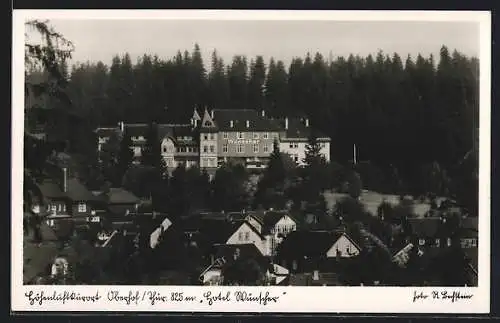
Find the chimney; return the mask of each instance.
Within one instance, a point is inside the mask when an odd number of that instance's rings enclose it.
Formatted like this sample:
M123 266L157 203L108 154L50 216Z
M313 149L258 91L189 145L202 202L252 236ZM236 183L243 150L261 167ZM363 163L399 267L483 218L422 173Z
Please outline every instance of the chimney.
M233 128L234 124L233 120L230 120L230 127Z
M305 118L305 126L308 127L309 127L309 119L307 118Z
M248 120L246 120L246 126L248 129L250 125L250 121Z
M261 112L261 116L264 117L265 117L265 112L264 108Z
M67 168L65 167L62 169L63 173L63 182L62 184L63 188L63 192L67 192Z
M288 129L288 117L285 117L285 129Z

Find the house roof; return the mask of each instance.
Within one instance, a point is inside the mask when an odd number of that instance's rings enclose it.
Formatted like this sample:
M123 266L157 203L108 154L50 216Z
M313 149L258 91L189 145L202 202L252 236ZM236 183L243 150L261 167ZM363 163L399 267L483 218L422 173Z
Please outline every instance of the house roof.
M225 243L229 238L241 225L241 223L235 222L230 222L225 220L211 219L201 219L200 226L200 233L212 244L221 243Z
M295 258L302 257L317 257L326 255L326 253L340 237L344 233L337 231L295 231L288 234L278 248L278 254L282 257L288 258L291 257Z
M296 139L309 138L311 134L311 127L306 125L304 119L294 118L288 118L288 129L285 128L285 122L283 119L280 123L285 131L285 136L284 140L289 139ZM324 134L316 130L316 134L317 138L321 141L321 139L326 139L330 140L330 138Z
M426 218L408 218L408 222L411 228L413 235L420 237L436 237L438 234L442 223L442 219L438 217L428 217Z
M140 202L140 199L132 193L122 188L110 188L106 195L108 199L108 203L111 204L136 204Z
M461 219L461 228L473 231L478 231L478 218L476 217L466 217Z
M289 217L296 222L294 218L285 211L253 211L249 212L247 216L251 216L256 220L262 225L262 233L265 234L269 232L277 223L279 221L285 216Z
M242 258L247 258L258 259L264 257L257 247L253 244L241 244L233 245L223 244L219 244L214 246L216 253L215 251L216 258L224 257L228 261L233 260L233 255L234 257L236 251L239 250L239 256Z
M115 127L111 128L97 128L95 131L96 134L100 137L109 137L113 135L114 134L118 134L120 133L120 129L118 127Z
M78 179L74 178L71 178L67 180L67 190L66 194L71 200L76 201L100 201L101 199L93 194L87 189L85 185L81 183Z
M38 185L38 186L44 198L53 199L61 199L66 197L66 195L61 189L59 184L54 181L48 180L46 180L39 184Z
M132 136L133 137L142 136L146 136L147 133L149 128L149 125L144 123L145 124L125 124L124 127L128 135Z
M282 130L282 128L278 122L261 116L256 110L246 109L213 109L215 122L219 130L226 131L275 131L277 132ZM233 127L231 127L230 121L233 121ZM245 124L249 120L249 127Z

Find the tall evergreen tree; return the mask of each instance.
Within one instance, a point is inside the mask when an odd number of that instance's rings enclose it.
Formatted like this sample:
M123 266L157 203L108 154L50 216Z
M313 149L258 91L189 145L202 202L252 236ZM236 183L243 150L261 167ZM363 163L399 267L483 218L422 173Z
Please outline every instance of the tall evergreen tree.
M267 168L258 184L254 202L255 206L261 206L267 208L274 207L272 208L283 209L285 206L285 183L286 173L285 168L277 139L275 139L273 147L273 151L270 156Z

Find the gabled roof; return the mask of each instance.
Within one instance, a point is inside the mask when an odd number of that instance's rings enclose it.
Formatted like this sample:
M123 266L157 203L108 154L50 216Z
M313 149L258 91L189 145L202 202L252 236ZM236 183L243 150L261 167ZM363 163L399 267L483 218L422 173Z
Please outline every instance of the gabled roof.
M51 180L46 180L39 184L38 185L38 186L44 198L51 199L62 199L66 197L66 195L61 189L59 184Z
M195 120L200 121L201 119L201 118L198 112L196 106L193 111L193 114L192 119Z
M107 198L107 202L110 204L136 204L140 202L140 199L132 193L122 188L111 188L110 187L109 192L106 193Z
M216 127L216 125L214 121L210 115L207 109L204 110L204 115L202 119L201 127L204 128L212 128Z
M71 178L67 180L67 190L66 194L71 200L76 201L100 201L100 198L96 196L89 191L84 184L81 183L78 179L74 178Z
M237 229L233 230L236 231L241 227L245 225L247 226L262 240L264 239L263 235L253 226L247 221L245 221L239 222L241 221L236 221L232 223L235 227Z
M225 243L231 236L241 225L241 223L232 223L228 221L224 220L212 219L201 219L200 226L200 233L212 244L221 243Z
M314 257L325 256L327 252L341 236L344 232L330 231L294 231L287 235L287 236L278 248L279 257L291 258Z
M277 132L282 130L282 128L278 122L261 116L256 110L246 109L214 109L214 118L219 130L226 131L275 131ZM233 127L231 127L231 121L233 121ZM249 127L247 127L247 121L249 121Z
M262 225L262 233L265 234L269 232L284 216L288 216L290 218L295 222L297 221L287 212L285 211L251 211L253 212L248 212L247 217L251 217L253 218Z

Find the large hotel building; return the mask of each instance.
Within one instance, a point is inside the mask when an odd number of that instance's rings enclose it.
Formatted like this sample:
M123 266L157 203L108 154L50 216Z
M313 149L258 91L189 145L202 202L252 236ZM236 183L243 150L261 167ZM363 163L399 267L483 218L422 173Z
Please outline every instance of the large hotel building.
M223 163L230 160L240 162L249 169L258 169L265 168L269 157L272 152L274 140L278 140L281 153L288 153L296 163L301 165L305 156L306 145L310 135L311 129L307 118L295 119L284 118L279 120L266 117L264 112L259 113L255 110L221 110L215 109L210 112L205 108L201 118L199 111L195 108L189 124L157 124L158 134L161 145L162 155L169 170L172 170L182 163L188 168L195 165L212 173ZM125 131L131 136L136 164L140 162L143 148L146 142L146 136L149 126L145 124L125 124L121 122L116 128L98 128L96 131L98 139L98 151L114 132L120 135ZM328 161L330 158L330 138L319 134L318 139L321 146L321 152Z

